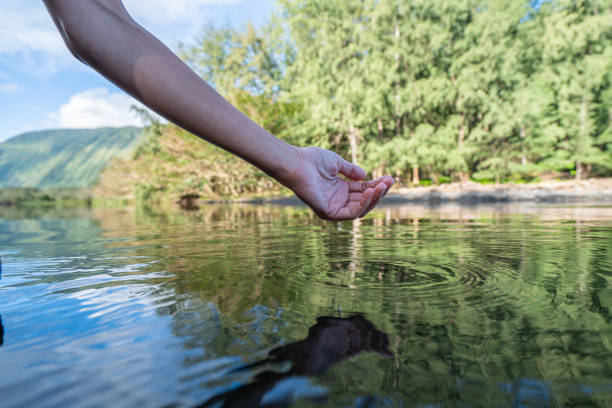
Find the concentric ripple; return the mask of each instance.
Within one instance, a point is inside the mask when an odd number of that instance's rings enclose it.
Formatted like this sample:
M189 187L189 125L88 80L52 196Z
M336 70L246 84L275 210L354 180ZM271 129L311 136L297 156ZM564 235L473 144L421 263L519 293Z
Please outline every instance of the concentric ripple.
M320 221L304 208L251 206L209 206L193 212L157 212L147 209L32 214L0 215L0 391L2 407L108 406L131 407L193 406L240 400L243 407L260 400L309 405L314 399L325 406L612 406L612 219L589 211L539 208L535 211L461 210L455 218L452 213L392 206L361 220L338 225Z

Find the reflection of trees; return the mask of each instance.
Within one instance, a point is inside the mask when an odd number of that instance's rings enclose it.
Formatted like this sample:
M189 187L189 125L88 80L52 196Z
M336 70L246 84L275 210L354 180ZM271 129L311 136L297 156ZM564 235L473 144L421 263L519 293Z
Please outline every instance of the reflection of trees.
M406 219L393 209L357 223L345 222L343 228L316 220L304 209L257 206L210 206L196 212L156 213L137 211L131 220L106 228L109 235L125 236L128 230L136 250L161 261L150 268L166 270L177 277L171 284L178 298L195 296L214 303L224 315L240 320L240 315L258 305L284 310L283 320L287 322L314 320L316 316L338 310L363 313L393 338L396 368L388 367L380 391L411 396L420 401L439 402L441 398L475 401L499 398L497 383L521 377L550 380L559 404L572 404L576 399L554 385L568 381L594 383L612 377L612 346L606 334L610 331L612 299L608 273L612 256L611 228L584 220L578 225L573 221L541 221L537 215L486 215L462 211L460 222L451 222L439 217L419 218L412 214ZM471 379L470 386L457 387L459 380ZM102 219L102 227L118 221Z

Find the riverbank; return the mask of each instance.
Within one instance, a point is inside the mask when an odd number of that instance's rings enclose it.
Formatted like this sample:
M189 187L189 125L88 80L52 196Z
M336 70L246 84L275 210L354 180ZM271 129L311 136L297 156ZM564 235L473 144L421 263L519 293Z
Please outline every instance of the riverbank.
M612 178L599 178L579 181L549 181L527 184L515 184L485 185L472 182L454 183L424 187L394 187L384 199L381 204L391 205L407 203L414 203L428 206L446 204L471 205L520 202L557 204L568 203L612 203ZM92 197L83 190L63 190L7 189L0 191L0 206L23 206L92 205ZM195 209L200 205L241 203L251 204L302 205L301 201L294 196L250 197L222 199L205 199L195 194L170 199L169 204L175 204L186 209ZM135 200L122 200L121 205Z
M548 181L530 184L515 184L485 185L471 182L443 184L439 186L406 188L408 187L397 188L385 198L385 202L390 203L395 202L399 203L412 202L433 204L448 203L474 204L485 203L524 202L559 203L579 203L612 202L612 178L599 178L577 181Z
M612 178L596 178L579 181L549 181L526 184L519 184L511 183L496 185L487 185L471 182L442 184L438 186L418 187L393 187L381 204L391 205L395 204L412 203L427 205L437 205L449 203L470 205L521 202L558 204L565 203L612 203ZM301 203L296 197L291 197L257 200L257 202L266 202L281 205L295 205Z

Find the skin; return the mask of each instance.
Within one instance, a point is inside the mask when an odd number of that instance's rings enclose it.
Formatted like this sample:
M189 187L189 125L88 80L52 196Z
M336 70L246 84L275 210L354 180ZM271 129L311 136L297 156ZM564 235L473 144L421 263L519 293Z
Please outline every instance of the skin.
M366 173L360 167L345 160L334 152L314 147L299 147L288 144L270 134L235 108L196 74L159 40L132 19L120 0L43 0L66 44L74 56L97 71L119 87L162 116L203 139L241 157L289 188L321 218L329 220L346 220L365 216L376 205L394 183L393 177L385 176L375 180L365 181Z

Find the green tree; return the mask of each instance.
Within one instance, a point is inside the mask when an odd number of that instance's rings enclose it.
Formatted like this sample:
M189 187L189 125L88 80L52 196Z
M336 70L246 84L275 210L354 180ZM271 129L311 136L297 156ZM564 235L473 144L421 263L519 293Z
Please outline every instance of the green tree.
M544 49L544 64L548 77L548 84L555 92L557 111L556 121L560 130L560 137L556 144L557 150L546 162L553 166L561 169L575 168L575 176L578 180L590 172L593 165L612 167L612 157L609 150L604 150L606 137L598 136L597 131L608 127L601 122L597 124L597 119L609 122L609 118L598 117L597 113L601 111L603 101L602 92L609 88L610 56L610 48L612 37L612 19L610 13L610 4L605 10L603 1L584 1L557 1L547 6L551 8L547 21L547 28L543 40L548 45Z

